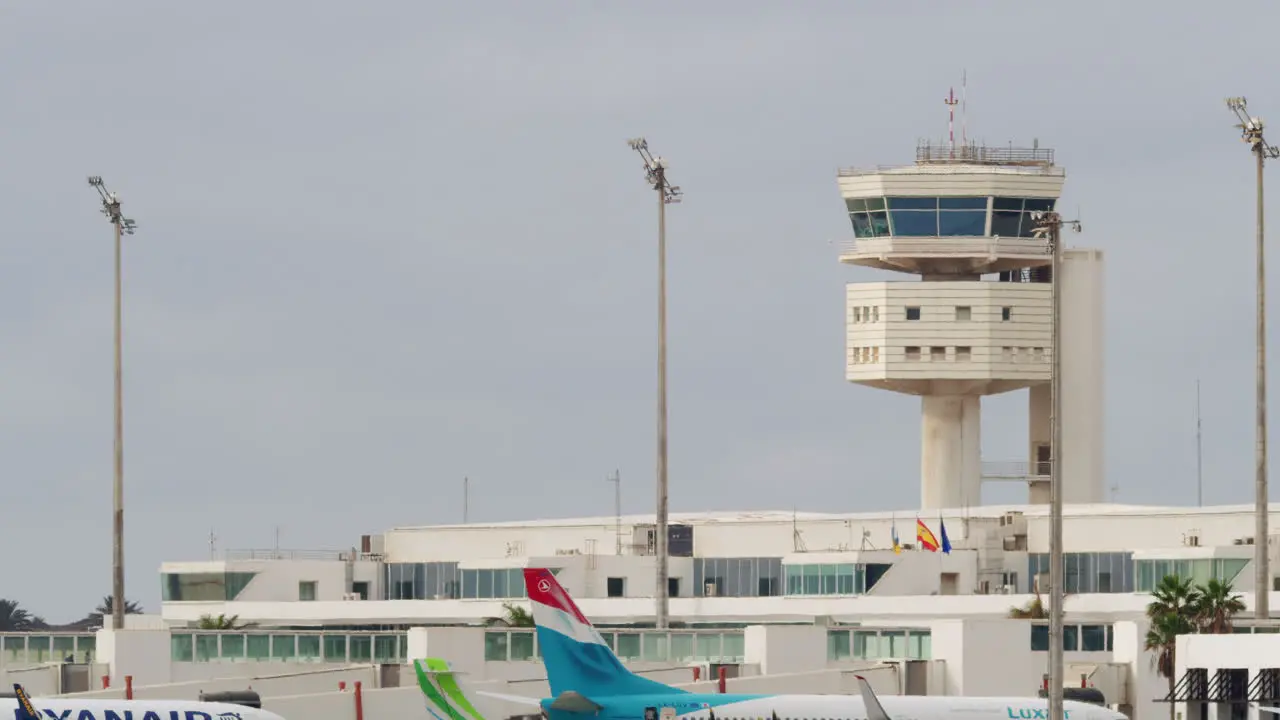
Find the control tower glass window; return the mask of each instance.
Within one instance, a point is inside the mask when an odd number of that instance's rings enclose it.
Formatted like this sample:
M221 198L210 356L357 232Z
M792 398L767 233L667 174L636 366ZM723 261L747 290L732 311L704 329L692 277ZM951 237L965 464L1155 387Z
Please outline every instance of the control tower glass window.
M1002 237L1018 237L1029 238L1034 237L1034 221L1032 213L1039 211L1048 211L1054 208L1055 200L1044 198L1016 198L994 197L992 206L991 235Z
M896 236L938 237L943 236L983 236L986 228L987 197L887 197L891 220L891 233Z
M885 237L890 235L888 216L885 210L885 198L861 198L845 199L857 238Z

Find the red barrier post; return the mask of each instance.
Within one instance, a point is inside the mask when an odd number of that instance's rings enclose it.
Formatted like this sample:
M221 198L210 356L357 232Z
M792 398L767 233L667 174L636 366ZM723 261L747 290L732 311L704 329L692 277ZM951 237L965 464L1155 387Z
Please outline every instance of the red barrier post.
M354 685L355 715L355 720L363 720L362 689L362 681L355 681Z
M133 700L133 680L132 675L125 675L125 699L129 700Z
M718 691L721 695L726 693L726 668L722 666L718 668Z
M700 679L700 668L701 667L697 666L692 667L693 682L698 682Z
M340 692L344 692L346 689L346 681L339 681L338 686L338 688Z
M102 688L107 690L110 686L110 675L103 675L101 679L102 681Z

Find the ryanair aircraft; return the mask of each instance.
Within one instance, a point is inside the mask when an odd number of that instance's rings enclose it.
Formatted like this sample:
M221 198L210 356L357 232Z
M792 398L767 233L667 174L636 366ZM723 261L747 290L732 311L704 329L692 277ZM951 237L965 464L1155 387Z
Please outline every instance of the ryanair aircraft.
M0 711L6 708L12 709L14 720L284 720L280 716L266 710L228 703L170 700L77 699L73 698L30 698L20 684L14 684L15 698L0 698Z

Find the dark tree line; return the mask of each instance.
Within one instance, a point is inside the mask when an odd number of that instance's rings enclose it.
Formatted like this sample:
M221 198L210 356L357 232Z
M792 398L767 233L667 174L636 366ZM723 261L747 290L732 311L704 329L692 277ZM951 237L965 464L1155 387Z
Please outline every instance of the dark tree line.
M101 627L105 616L113 614L112 596L106 596L96 608L82 619L63 625L54 625L47 622L43 617L32 613L15 600L0 598L0 632L14 632L44 630L77 630ZM139 614L143 612L142 606L134 601L126 601L125 614Z

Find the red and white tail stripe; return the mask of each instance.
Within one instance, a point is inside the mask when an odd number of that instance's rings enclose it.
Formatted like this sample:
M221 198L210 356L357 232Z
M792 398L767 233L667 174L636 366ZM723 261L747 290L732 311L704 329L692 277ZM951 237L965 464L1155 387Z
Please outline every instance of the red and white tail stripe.
M578 642L609 646L581 612L568 594L558 582L550 570L543 568L525 568L524 575L527 593L531 601L534 620L536 625L559 633Z

